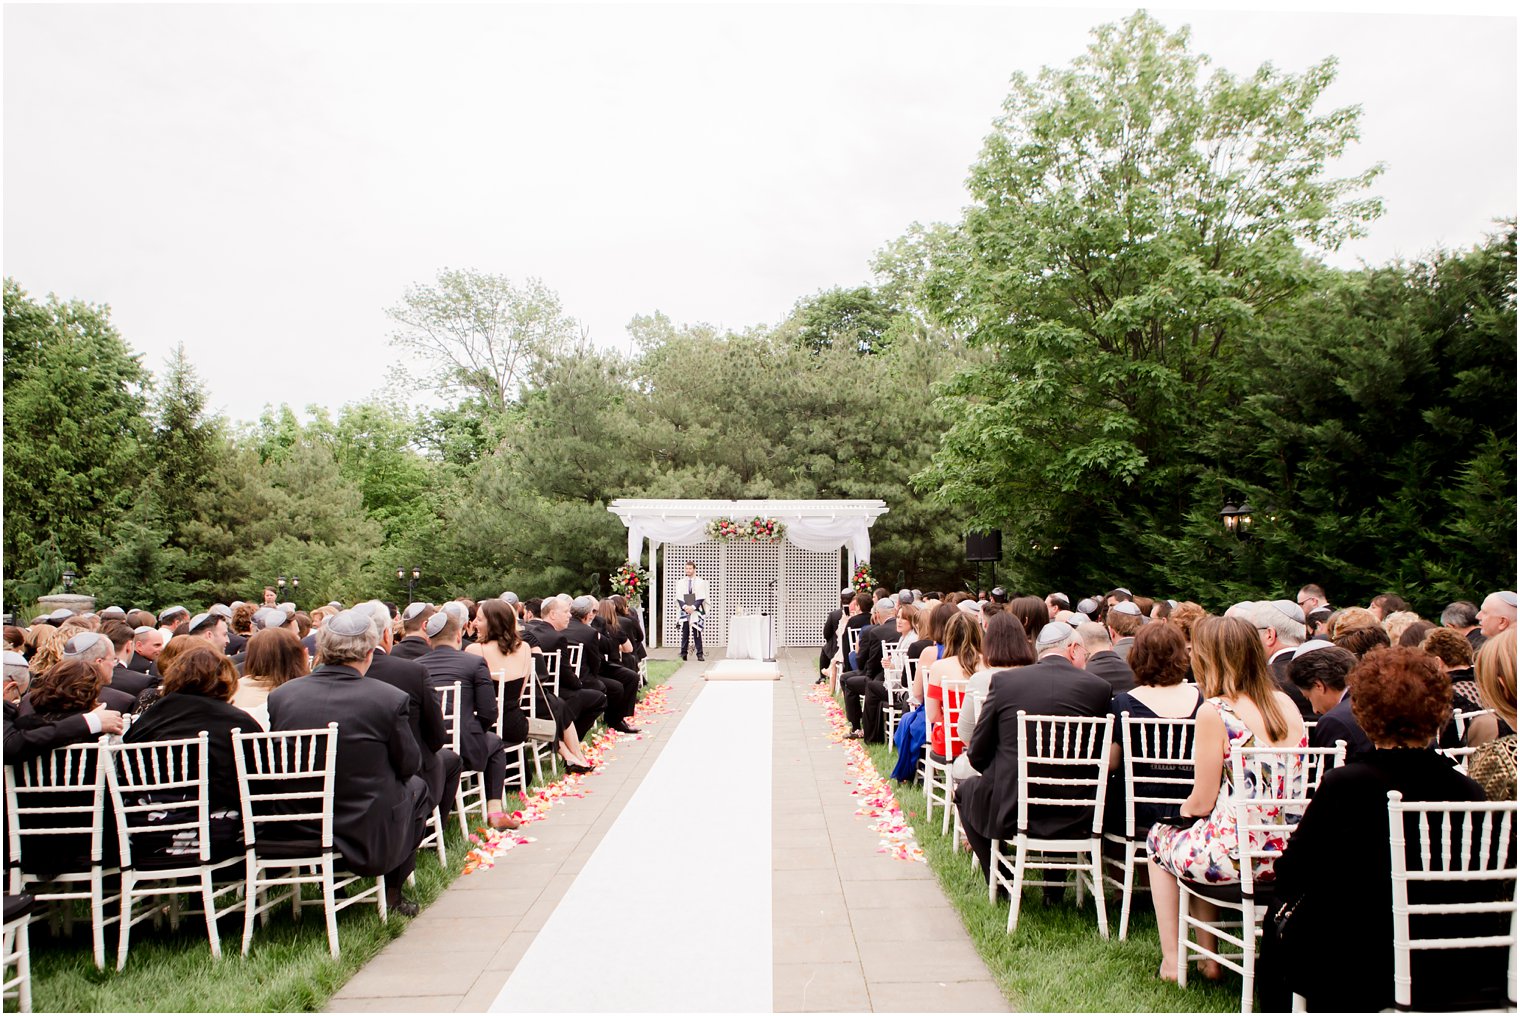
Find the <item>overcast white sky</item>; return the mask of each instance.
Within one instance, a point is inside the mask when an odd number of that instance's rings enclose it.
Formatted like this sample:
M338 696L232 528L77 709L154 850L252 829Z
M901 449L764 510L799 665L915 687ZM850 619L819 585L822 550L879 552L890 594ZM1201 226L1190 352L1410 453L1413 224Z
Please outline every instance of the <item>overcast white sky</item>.
M954 220L965 201L963 183L1015 70L1067 64L1084 49L1093 25L1122 18L1131 8L1052 10L1014 5L556 6L6 6L4 13L4 271L30 291L111 304L114 322L156 373L175 344L183 341L221 411L249 420L267 403L343 405L380 389L390 360L386 306L445 266L543 278L600 343L625 345L631 316L661 310L677 321L736 327L779 321L798 298L830 286L869 282L868 257L914 221ZM1328 104L1364 104L1363 140L1349 164L1388 163L1376 189L1389 209L1368 237L1336 258L1343 265L1472 244L1516 206L1516 23L1513 18L1411 14L1282 14L1154 10L1169 27L1192 24L1195 48L1240 74L1268 61L1295 72L1332 53L1342 64ZM1498 5L1467 2L1441 11L1503 11Z

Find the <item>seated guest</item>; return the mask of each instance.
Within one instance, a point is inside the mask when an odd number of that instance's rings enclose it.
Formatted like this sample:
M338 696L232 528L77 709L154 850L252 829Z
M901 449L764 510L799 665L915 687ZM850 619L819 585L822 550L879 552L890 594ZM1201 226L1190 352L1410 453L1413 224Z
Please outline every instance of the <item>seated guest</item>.
M1304 642L1306 631L1301 610L1293 601L1247 601L1235 604L1227 612L1227 616L1240 616L1256 628L1267 656L1269 672L1280 690L1290 698L1304 720L1314 717L1314 710L1299 688L1293 684L1288 672L1297 648Z
M366 676L378 640L368 617L346 610L328 621L318 639L318 650L323 663L308 675L275 688L267 699L272 731L320 728L338 722L336 776L332 823L334 842L348 869L361 876L386 876L387 905L405 916L416 916L418 905L402 896L402 884L415 866L416 847L424 835L432 809L426 784L416 774L422 761L410 728L408 694ZM290 823L286 836L320 840L321 823Z
M841 622L847 616L850 601L853 597L853 590L847 588L841 592L840 605L829 612L823 624L822 635L822 643L819 660L821 677L815 682L821 684L828 680L828 673L830 665L839 649L839 638Z
M1353 713L1375 749L1326 774L1275 867L1275 897L1296 909L1286 937L1279 942L1274 914L1267 917L1258 977L1262 1011L1287 1011L1290 992L1305 996L1310 1011L1376 1012L1393 1006L1393 935L1387 792L1398 790L1406 801L1473 802L1484 800L1481 788L1428 746L1445 720L1450 704L1449 680L1433 658L1413 648L1382 648L1367 653L1348 677ZM1421 1009L1483 1008L1503 999L1506 951L1443 950L1413 952L1414 1005ZM1479 934L1486 917L1472 915L1455 935ZM1334 934L1331 929L1353 927L1354 933ZM1482 884L1471 882L1458 895ZM1335 961L1325 963L1328 948Z
M34 679L63 659L63 646L68 640L57 627L51 625L44 624L33 626L34 635L32 648L29 658L29 665Z
M416 661L427 672L429 685L435 690L459 683L458 712L460 753L464 769L483 774L487 800L499 808L488 818L493 829L517 828L517 822L505 809L506 746L494 730L498 703L495 686L484 658L464 652L460 647L462 624L455 612L440 610L430 618L425 629L433 650Z
M575 602L581 606L590 609L582 623L590 627L595 636L596 654L600 661L598 674L611 697L612 691L608 682L615 681L622 689L619 712L616 725L609 721L608 726L623 733L639 733L638 729L631 726L628 721L635 711L640 683L636 665L624 662L623 653L632 651L632 644L624 635L618 622L615 609L609 601L600 601L588 596ZM575 618L576 606L572 604L572 618Z
M1013 599L1008 606L1008 611L1020 621L1025 631L1026 641L1032 646L1043 627L1049 622L1048 611L1044 601L1035 596L1023 596Z
M568 642L564 633L570 622L570 608L567 602L555 596L542 601L531 600L526 603L539 616L524 623L522 635L541 661L554 656L559 660L559 690L557 698L563 701L563 711L575 728L577 741L583 740L607 702L607 696L600 688L582 684L569 663ZM551 706L556 697L547 692Z
M841 664L836 672L842 677L844 673L858 670L858 634L856 635L857 643L855 650L850 649L850 631L860 632L872 623L871 616L875 602L869 593L862 591L856 593L846 611L840 643Z
M1479 610L1476 604L1464 600L1451 602L1443 611L1440 618L1442 626L1449 628L1468 639L1474 653L1480 649L1485 639L1481 632L1478 617Z
M165 644L162 634L156 627L146 625L135 628L133 634L133 651L127 666L131 671L144 675L149 675L153 665ZM150 683L157 683L157 679L153 679ZM128 690L124 684L122 690Z
M1389 637L1391 645L1398 645L1403 635L1411 625L1424 623L1417 613L1409 610L1403 610L1390 613L1385 617L1382 623L1385 632Z
M1162 950L1161 979L1176 980L1177 960L1179 878L1216 885L1240 882L1239 847L1236 830L1234 786L1225 766L1233 749L1243 747L1307 747L1303 720L1288 696L1279 690L1268 670L1264 647L1253 624L1241 617L1203 618L1193 629L1192 666L1206 700L1198 712L1194 744L1194 787L1179 809L1179 816L1197 819L1191 826L1153 825L1148 840L1150 880ZM1271 880L1271 862L1259 863L1253 875L1264 882ZM1259 797L1275 795L1276 787L1252 787L1245 790ZM1218 964L1212 961L1205 964L1205 977L1219 977ZM1214 916L1213 906L1195 903L1205 918ZM1200 940L1207 948L1215 948L1210 937L1200 933ZM1302 794L1302 786L1284 788L1292 797Z
M259 607L254 603L238 603L232 607L232 615L229 621L229 639L226 651L230 657L243 652L253 633L252 618Z
M1112 640L1112 651L1126 661L1135 636L1144 624L1144 617L1139 607L1132 599L1127 598L1111 603L1104 620Z
M122 739L125 744L192 738L205 731L208 735L207 774L212 860L228 858L242 850L240 802L232 739L233 729L248 733L259 729L253 717L229 702L237 685L236 670L228 658L211 645L195 645L178 657L165 676L156 705L133 723ZM194 848L194 837L190 838L191 848L176 845L177 834L165 833L154 852L168 859ZM185 822L183 813L168 809L164 821Z
M964 748L957 729L946 735L946 708L962 709L964 692L946 692L944 682L968 680L979 668L982 657L983 632L981 626L965 615L957 614L945 626L945 656L931 666L925 680L925 721L928 726L931 756L941 764L959 756ZM1005 613L999 611L989 620L989 624Z
M1404 628L1402 633L1394 644L1400 646L1417 648L1421 646L1429 632L1436 629L1438 625L1422 619L1413 622Z
M1075 716L1105 716L1112 696L1108 682L1081 669L1086 660L1085 650L1073 629L1063 622L1049 622L1040 632L1035 645L1037 663L995 673L967 752L972 767L982 774L958 783L955 798L965 835L984 872L989 871L992 839L1008 839L1017 833L1018 788L1017 771L1019 721L1016 713ZM1041 838L1090 835L1092 818L1077 808L1030 807L1028 834Z
M22 762L60 746L92 740L101 733L120 734L123 729L123 714L100 704L92 704L87 711L67 710L56 719L50 719L33 712L31 721L24 725L19 723L19 702L32 685L32 676L25 659L16 653L6 652L4 662L4 762L8 765Z
M613 603L619 623L625 637L632 645L632 665L636 667L639 662L647 658L646 637L638 612L632 611L626 598L620 594L615 594L608 599Z
M885 726L883 710L887 698L883 656L883 642L896 640L896 599L882 598L877 601L871 613L871 625L861 628L857 656L857 670L841 675L841 684L844 690L846 715L851 725L850 738L863 738L869 743L885 743Z
M598 602L592 596L581 596L572 601L570 609L571 616L564 633L568 645L582 646L578 677L583 687L600 689L607 697L605 720L607 728L625 733L638 733L637 729L627 725L626 718L631 715L636 704L638 685L636 673L619 666L609 665L601 637L590 623Z
M1330 637L1333 642L1350 632L1366 628L1377 628L1381 631L1381 620L1368 609L1359 607L1348 607L1335 612L1330 623Z
M288 681L306 674L311 668L306 650L293 631L277 628L258 631L247 640L242 677L238 680L231 704L248 713L262 729L269 729L267 698L271 692Z
M979 702L985 700L990 689L991 676L996 672L1035 663L1036 659L1032 645L1025 637L1022 623L1011 612L1005 611L1000 616L991 618L983 635L979 665L969 678L966 697L962 704L958 722L958 739L963 746L969 745L979 714ZM975 773L963 752L952 775L958 780L966 778ZM947 608L948 616L953 617L957 612L953 608Z
M506 682L508 707L503 725L515 745L527 735L528 721L519 704L522 685L534 668L532 647L519 636L515 611L503 601L484 601L478 606L476 619L477 642L466 651L484 657L494 680ZM555 721L559 754L572 774L591 772L591 766L585 757L574 725L563 700L535 684L535 716Z
M1086 671L1109 682L1113 694L1125 693L1135 686L1135 676L1130 664L1115 651L1110 630L1107 626L1094 622L1076 624L1076 630L1083 643L1088 655ZM1136 636L1146 629L1148 625L1137 630Z
M78 659L95 669L101 680L101 687L98 693L99 700L119 712L130 712L136 707L137 697L130 694L110 687L113 674L117 671L115 650L109 638L97 632L81 631L65 642L62 648L62 659Z
M1318 718L1310 737L1311 746L1321 748L1334 747L1338 741L1345 743L1348 758L1373 750L1373 745L1356 721L1347 684L1347 677L1357 664L1357 658L1345 649L1316 640L1301 646L1289 669L1290 678L1310 703Z
M367 676L404 691L409 699L408 719L422 758L418 774L428 786L430 806L439 810L440 823L449 817L455 802L463 760L452 749L447 727L437 696L428 680L427 671L418 661L398 659L390 655L395 645L389 610L381 601L371 600L357 605L355 610L368 616L375 628L378 642ZM326 617L335 616L338 611L331 611Z
M436 610L431 605L423 602L412 602L401 613L402 630L403 634L401 640L396 643L390 654L394 659L415 660L431 651L432 647L423 628Z
M944 652L944 629L949 619L959 613L952 604L937 603L931 608L919 612L921 630L919 638L906 647L907 659L916 661L910 693L910 700L916 703L923 701L925 679L929 670ZM966 743L967 738L962 738L962 744Z
M1499 801L1514 800L1516 795L1517 722L1516 685L1516 634L1514 629L1507 629L1484 643L1478 654L1476 669L1479 696L1484 707L1494 711L1497 730L1504 732L1480 744L1468 760L1468 773L1484 790L1489 799Z
M1173 625L1147 624L1137 632L1128 663L1133 670L1135 686L1116 694L1110 706L1115 722L1108 769L1116 776L1110 780L1108 801L1105 808L1105 826L1110 832L1123 833L1125 826L1125 783L1122 772L1122 715L1126 713L1133 719L1163 718L1176 719L1196 717L1204 699L1196 686L1185 683L1189 670L1189 653L1181 633ZM1136 762L1135 773L1140 796L1162 796L1172 784L1144 784L1143 777L1149 775L1176 778L1191 770L1191 765L1175 766ZM1135 827L1138 834L1166 816L1176 814L1178 808L1140 802L1135 809Z

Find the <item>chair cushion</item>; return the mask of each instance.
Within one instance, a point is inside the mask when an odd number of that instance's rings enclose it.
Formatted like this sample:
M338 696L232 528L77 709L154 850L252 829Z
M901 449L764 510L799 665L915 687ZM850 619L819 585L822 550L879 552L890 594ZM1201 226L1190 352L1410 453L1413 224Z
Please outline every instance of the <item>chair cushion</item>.
M15 895L7 894L4 897L3 922L8 924L30 914L34 906L34 897L28 893L23 893Z
M1218 903L1239 907L1243 904L1242 884L1238 882L1218 883L1203 883L1182 879L1178 882L1191 893ZM1257 881L1253 888L1253 899L1259 907L1266 907L1271 905L1275 899L1275 883Z

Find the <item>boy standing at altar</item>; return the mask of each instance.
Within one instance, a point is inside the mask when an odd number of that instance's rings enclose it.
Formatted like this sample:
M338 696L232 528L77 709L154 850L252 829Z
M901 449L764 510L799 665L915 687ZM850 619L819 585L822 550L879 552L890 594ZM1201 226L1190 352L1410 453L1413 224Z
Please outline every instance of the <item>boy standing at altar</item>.
M696 566L692 560L685 563L685 577L677 583L676 596L677 607L682 611L681 617L682 629L680 659L687 659L689 641L694 641L697 659L704 660L702 635L706 600L708 596L708 581L696 575Z

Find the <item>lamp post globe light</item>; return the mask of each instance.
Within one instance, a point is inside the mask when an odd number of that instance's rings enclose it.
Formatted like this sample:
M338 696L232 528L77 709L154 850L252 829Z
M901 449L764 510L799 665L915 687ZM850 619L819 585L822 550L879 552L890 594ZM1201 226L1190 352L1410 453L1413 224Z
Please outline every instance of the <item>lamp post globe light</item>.
M409 571L403 567L398 567L396 571L398 582L407 581L407 603L412 602L415 586L421 575L420 567L414 566Z
M61 580L66 592L71 590L75 581L76 577L75 573L69 569L65 569L61 575Z

